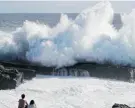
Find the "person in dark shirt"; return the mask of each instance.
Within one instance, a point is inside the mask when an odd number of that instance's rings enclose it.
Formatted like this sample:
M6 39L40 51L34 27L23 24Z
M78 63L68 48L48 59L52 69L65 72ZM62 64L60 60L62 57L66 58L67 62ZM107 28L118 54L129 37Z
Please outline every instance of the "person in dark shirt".
M25 96L25 94L22 94L21 97L21 99L19 99L18 103L19 101L18 108L27 108L28 106L28 104L26 100L24 100Z

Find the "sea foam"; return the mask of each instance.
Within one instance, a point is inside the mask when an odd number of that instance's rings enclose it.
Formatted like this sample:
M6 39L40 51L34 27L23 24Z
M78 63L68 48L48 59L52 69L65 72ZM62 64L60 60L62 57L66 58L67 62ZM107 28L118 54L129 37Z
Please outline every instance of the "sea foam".
M0 43L0 49L1 59L3 59L5 55L11 54L13 60L17 57L22 59L26 59L32 62L38 62L46 66L54 66L59 67L72 65L82 60L83 61L94 62L101 63L110 62L114 64L120 64L125 65L129 64L135 66L135 41L135 10L128 14L121 15L123 25L120 30L116 30L112 23L114 14L114 12L110 2L99 2L98 4L83 11L73 20L69 18L66 14L61 14L60 20L58 24L52 27L38 22L34 22L26 21L24 22L22 27L16 28L16 30L11 32L7 33L1 31L0 34L1 38Z

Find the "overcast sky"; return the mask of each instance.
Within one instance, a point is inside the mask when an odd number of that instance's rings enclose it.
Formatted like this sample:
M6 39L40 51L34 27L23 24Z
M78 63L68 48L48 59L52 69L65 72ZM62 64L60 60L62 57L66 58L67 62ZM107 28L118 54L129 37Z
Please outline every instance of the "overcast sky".
M98 2L100 1L39 1L41 2L37 1L0 1L0 13L78 13L84 9L88 7L90 7L94 5ZM135 1L111 1L113 7L115 12L119 13L124 12L130 12L134 7L135 9Z

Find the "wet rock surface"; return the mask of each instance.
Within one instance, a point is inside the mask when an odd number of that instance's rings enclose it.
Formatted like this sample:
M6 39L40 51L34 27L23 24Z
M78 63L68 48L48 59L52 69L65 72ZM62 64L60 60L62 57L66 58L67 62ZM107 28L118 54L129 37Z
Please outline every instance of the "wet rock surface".
M0 65L0 89L13 89L17 86L23 82L23 73L18 71L18 70L14 68L6 69L4 66Z
M1 79L3 78L8 79L8 77L15 78L17 77L16 73L19 72L24 74L22 75L24 79L30 80L38 74L46 75L63 76L74 76L79 77L77 76L84 77L94 77L104 79L125 81L128 82L135 82L135 67L127 66L116 65L106 64L101 64L90 62L92 63L83 62L85 63L78 63L72 66L67 66L59 68L55 67L50 67L44 66L38 63L21 62L9 61L0 61L1 66L0 67L0 73L4 72L4 76L1 75ZM10 73L8 72L9 70L10 72ZM0 83L1 85L1 81Z
M54 69L52 73L52 75L57 76L83 76L90 77L90 74L87 70L75 68L62 68L58 69Z
M111 107L114 108L135 108L135 107L131 107L125 104L120 104L116 103Z
M25 64L21 63L7 62L0 62L0 89L13 89L19 85L24 81L22 80L30 80L35 77L36 77L36 71L34 67L30 68L32 67L29 67L29 65L24 63Z
M36 71L31 69L19 68L17 68L17 70L23 73L24 77L24 79L30 80L34 77L36 77Z

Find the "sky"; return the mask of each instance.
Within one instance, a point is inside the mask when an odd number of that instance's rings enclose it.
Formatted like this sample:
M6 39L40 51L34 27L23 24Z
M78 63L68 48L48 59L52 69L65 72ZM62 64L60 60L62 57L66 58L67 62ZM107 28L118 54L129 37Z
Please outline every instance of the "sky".
M94 5L98 2L100 1L2 1L0 0L0 13L78 13L82 11L84 9L88 7L90 7ZM135 1L111 1L113 7L115 12L117 13L130 12L131 12L132 9L135 8Z

